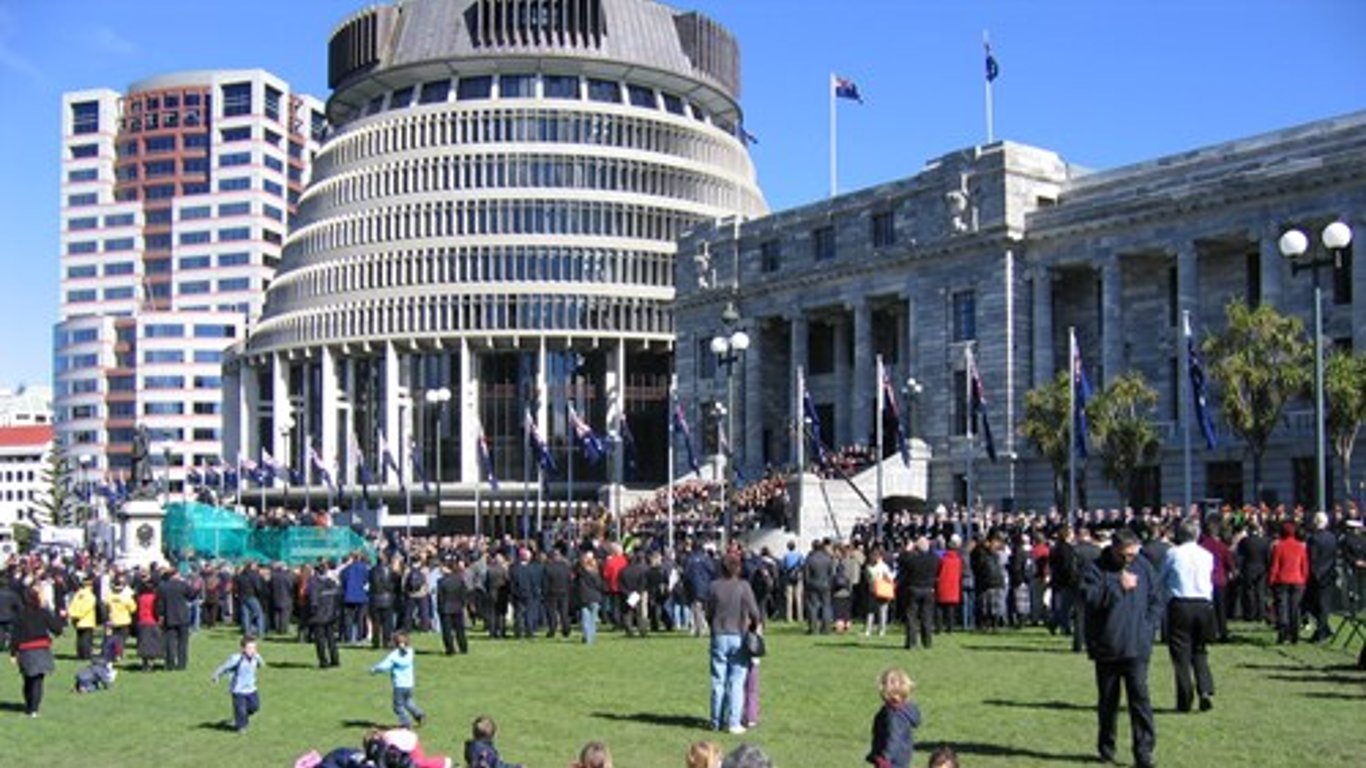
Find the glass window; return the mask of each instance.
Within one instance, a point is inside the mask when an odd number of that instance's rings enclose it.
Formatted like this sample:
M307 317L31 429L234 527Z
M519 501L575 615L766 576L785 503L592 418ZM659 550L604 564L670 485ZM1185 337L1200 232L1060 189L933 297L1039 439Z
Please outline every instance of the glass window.
M535 79L533 75L517 74L508 74L499 76L499 92L501 98L532 98L535 94Z
M82 231L96 228L100 225L98 217L92 216L69 219L67 227L68 231Z
M201 295L209 293L211 289L210 281L205 280L200 281L190 281L179 284L179 295Z
M228 117L252 114L252 84L248 82L225 84L222 88L223 116Z
M147 225L155 225L170 224L172 220L172 209L168 207L149 210L145 211L144 217Z
M223 358L223 353L219 350L214 350L198 349L194 351L194 362L202 364L214 364L221 363ZM201 413L199 407L206 404L196 404L196 413ZM216 409L207 412L210 413L217 413Z
M316 142L322 142L326 136L327 130L327 123L325 113L315 110L311 110L310 115L310 138Z
M211 242L211 233L208 231L192 231L179 233L179 244L183 246L190 245L199 245Z
M149 402L144 404L144 415L181 415L184 411L184 406L183 402L177 401L171 401L167 402Z
M235 326L230 325L195 324L194 329L194 336L197 338L235 338Z
M68 279L73 279L92 278L98 276L98 271L96 265L82 265L68 267L66 272Z
M396 89L391 95L389 108L394 109L407 108L412 102L413 92L413 88L412 86Z
M204 375L193 377L193 385L195 389L211 389L215 390L220 389L222 385L220 376Z
M113 287L105 289L103 298L107 301L113 301L128 300L134 297L133 287L129 286L124 286L120 287Z
M221 130L221 140L225 143L230 143L242 141L249 141L251 138L251 126L240 126L242 127L229 128Z
M245 277L239 278L231 278L219 280L217 289L221 292L242 291L250 290L250 279Z
M588 98L592 101L611 103L621 103L620 85L617 81L589 78L588 83Z
M975 324L975 290L964 290L953 293L952 302L953 311L952 322L952 338L954 342L962 342L976 339Z
M104 266L104 274L107 276L122 276L134 274L135 268L133 262L124 261L126 262L117 262L109 263Z
M263 140L267 143L278 148L283 140L283 138L279 133L265 128L264 133Z
M569 99L580 99L579 84L578 76L558 75L546 75L543 79L544 97L548 98Z
M144 351L144 363L162 364L181 363L184 361L184 351L180 349L153 349Z
M175 150L176 144L174 136L157 136L144 139L144 150L146 154L171 152Z
M180 212L180 221L186 221L209 218L212 214L212 210L210 206L204 205L202 206L197 206L182 208Z
M144 191L145 199L149 200L162 199L168 199L175 196L176 184L160 184L146 187Z
M81 207L93 205L97 204L98 198L97 193L81 193L67 196L67 203L68 207Z
M144 235L144 241L145 249L151 251L171 249L172 243L172 239L170 233L157 233Z
M222 203L218 208L218 217L238 216L250 214L250 202Z
M223 253L218 256L218 263L220 267L242 266L250 263L250 254L243 252L233 252L231 253Z
M69 171L67 177L67 181L71 183L93 181L98 180L98 169L92 168L87 169L77 169Z
M250 190L251 186L251 181L249 177L239 177L237 178L227 178L218 180L218 189L220 192Z
M268 193L279 197L283 197L283 187L280 183L265 179L262 183L262 189Z
M71 105L72 121L72 133L78 135L94 133L100 131L99 110L99 104L96 100L86 102L78 102Z
M184 376L160 375L153 375L144 377L143 385L145 389L184 389Z
M265 89L264 108L264 112L267 118L278 121L280 118L280 105L282 92L274 87L267 85Z
M104 222L105 227L109 228L127 226L132 226L135 222L134 214L130 213L124 213L122 214L112 214L105 217Z
M834 228L830 226L823 226L812 231L813 257L818 261L827 260L835 258L836 253Z
M638 107L653 109L657 109L657 103L655 92L651 89L643 86L635 85L628 85L628 95L631 105Z
M67 255L81 255L98 253L98 241L77 241L68 243L67 250Z
M477 77L461 78L458 83L457 90L457 100L466 100L487 99L491 96L492 76L481 76Z
M277 172L283 172L284 168L284 164L283 161L267 153L263 158L264 165L268 168Z
M218 230L218 242L227 242L247 240L251 238L251 231L250 227L232 227Z
M195 183L187 183L183 185L182 190L183 195L190 196L209 194L210 188L207 182L197 182Z
M208 133L196 133L194 134L184 134L182 140L182 144L185 149L202 149L208 147L209 141Z
M177 324L149 324L144 327L143 334L144 338L180 338L184 337L184 326Z
M74 145L70 148L72 159L78 159L93 158L98 156L99 152L97 144L83 144L81 145Z
M175 175L176 169L176 162L173 160L157 160L147 162L143 164L143 173L146 178L155 178Z
M684 104L681 98L671 94L665 93L663 96L665 110L670 113L678 115L684 115L685 111Z
M282 222L284 221L284 214L281 208L267 204L263 204L263 214L271 219Z
M760 247L761 263L761 271L766 272L775 272L779 270L781 265L781 248L780 241L775 239L762 242Z
M1338 306L1351 304L1353 300L1353 271L1352 267L1354 254L1352 245L1350 243L1346 248L1342 249L1335 262L1332 274L1332 281L1333 303Z
M178 262L178 268L185 271L210 268L211 266L211 257L207 255L202 255L198 256L189 256L180 258Z
M97 292L92 289L87 290L76 290L68 291L66 297L67 303L85 303L94 302L97 297Z
M878 248L891 246L895 243L896 237L894 215L890 212L880 212L873 215L871 221L873 246Z
M450 80L440 80L423 84L420 96L419 103L423 104L440 103L447 101L450 90Z
M128 164L116 168L115 176L117 181L122 182L138 180L139 176L139 166L135 164Z
M244 152L227 153L220 155L218 164L220 168L247 165L251 163L252 155L250 151Z

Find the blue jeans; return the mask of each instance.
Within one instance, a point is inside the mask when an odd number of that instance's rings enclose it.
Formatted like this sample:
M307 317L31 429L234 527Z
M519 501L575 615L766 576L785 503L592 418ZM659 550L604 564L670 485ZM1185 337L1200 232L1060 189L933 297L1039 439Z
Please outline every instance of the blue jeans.
M413 718L420 720L425 719L425 713L416 703L413 699L413 688L393 688L392 703L393 711L397 717L400 725L405 728L411 727Z
M259 696L257 692L240 694L236 693L232 694L234 718L234 726L237 731L247 730L249 718L259 710Z
M598 617L598 603L592 603L581 607L580 614L581 629L583 634L583 642L586 644L593 644L595 640Z
M265 633L265 616L260 602L258 598L253 597L243 600L240 619L243 635L249 634L261 639Z
M736 727L741 724L744 700L744 689L750 661L743 647L741 634L714 634L711 639L710 650L710 673L711 679L710 722L713 729Z

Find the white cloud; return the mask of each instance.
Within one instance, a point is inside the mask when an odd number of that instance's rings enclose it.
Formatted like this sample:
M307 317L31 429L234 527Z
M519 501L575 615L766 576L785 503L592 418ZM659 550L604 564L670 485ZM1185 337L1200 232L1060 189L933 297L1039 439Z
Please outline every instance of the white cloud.
M88 35L89 42L95 51L116 56L133 56L139 53L138 46L112 28L105 26L101 26L92 30Z

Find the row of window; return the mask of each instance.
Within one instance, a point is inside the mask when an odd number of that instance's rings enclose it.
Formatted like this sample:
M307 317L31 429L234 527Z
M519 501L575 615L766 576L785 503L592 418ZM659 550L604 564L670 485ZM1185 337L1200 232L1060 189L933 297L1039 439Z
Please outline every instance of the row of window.
M341 339L369 339L431 334L521 331L544 333L567 332L600 332L668 335L673 333L672 313L663 302L614 296L525 295L447 296L418 296L340 308L325 313L294 316L282 319L252 335L253 346L264 348L310 344Z
M68 279L84 279L95 278L99 276L100 270L98 266L93 264L70 265L65 272ZM135 264L131 262L114 262L103 265L103 274L107 277L132 275L135 271Z
M94 303L100 300L100 293L95 289L75 289L66 292L65 303L70 304ZM136 293L132 286L120 286L103 289L103 301L123 301L135 299Z
M213 292L214 288L213 282L208 280L200 280L196 281L187 281L180 283L177 293L182 296L203 295ZM217 292L221 293L245 291L251 290L252 286L251 278L245 277L236 277L217 280Z
M100 218L96 216L73 217L67 221L67 230L73 232L100 228ZM126 226L131 226L135 224L135 216L132 212L106 215L103 220L105 228L114 228Z
M186 388L187 377L179 375L148 375L143 377L143 388L149 390L182 389ZM193 389L206 389L217 390L222 388L221 376L212 375L200 375L187 378Z
M143 338L182 338L186 337L187 330L185 325L172 323L149 323L143 327ZM194 324L191 333L194 338L236 338L236 327L232 325L206 324Z
M85 255L94 254L102 251L106 253L129 251L135 249L135 237L118 237L116 238L107 238L102 241L91 240L87 241L72 241L67 244L67 255ZM121 274L129 274L131 271Z
M697 216L655 206L576 200L508 200L504 199L430 203L367 211L365 215L330 221L309 228L290 243L291 254L306 258L354 247L388 245L400 240L441 239L464 236L531 235L595 236L642 239L671 243L698 220Z
M392 253L368 254L356 261L333 263L301 273L292 273L279 280L272 288L272 299L286 306L315 297L374 290L381 287L411 285L446 285L507 282L559 282L620 284L666 288L672 285L673 255L661 252L546 246L494 246L473 248L448 248Z
M203 255L187 256L179 259L177 263L178 270L191 271L212 268L214 257L210 255ZM251 264L251 254L247 252L231 252L216 255L219 268L245 266Z
M168 200L178 196L193 196L207 194L211 191L209 182L194 182L147 184L140 187L133 185L117 188L114 197L116 202L131 202L139 200ZM292 206L298 203L300 192L294 188L286 190L283 185L270 179L262 178L260 190L279 198L284 199ZM247 191L253 189L252 178L248 177L219 178L217 185L218 192ZM79 207L98 204L95 192L77 195L68 195L67 207ZM295 180L295 169L291 168L291 181L301 183L301 175Z
M399 195L484 189L579 189L613 191L683 200L711 206L729 206L735 203L736 185L713 175L643 161L604 157L573 157L558 155L499 155L481 156L439 156L404 162L380 170L342 176L314 185L301 207L300 220L307 223L309 215L329 208L390 198Z
M364 127L330 141L314 162L315 178L324 178L336 169L349 169L388 154L406 154L417 150L480 144L525 143L576 144L638 150L680 157L708 165L739 169L743 164L743 149L699 130L646 117L635 117L576 110L535 109L473 109L466 111L438 112L408 116Z

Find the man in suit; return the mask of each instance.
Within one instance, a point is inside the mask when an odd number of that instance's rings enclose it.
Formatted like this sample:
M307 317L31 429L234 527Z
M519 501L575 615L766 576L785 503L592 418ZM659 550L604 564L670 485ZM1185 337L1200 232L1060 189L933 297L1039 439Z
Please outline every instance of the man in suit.
M1236 550L1236 558L1244 587L1243 595L1242 617L1252 621L1265 621L1267 617L1268 593L1267 578L1270 560L1270 545L1259 524L1254 522L1249 525L1246 534L1238 544Z
M437 602L443 643L446 655L453 655L457 648L462 655L468 653L466 626L467 589L463 564L457 560L447 560L443 566L443 574L437 585Z
M276 562L272 568L269 586L271 601L271 609L273 628L276 633L284 634L289 632L292 619L294 597L296 585L296 576L281 562Z
M321 562L316 570L308 587L310 624L312 629L316 653L320 668L339 667L338 640L338 626L341 608L341 587L332 572L332 562Z
M570 635L569 592L571 577L571 567L559 545L552 552L544 567L542 591L544 597L547 620L547 637L552 637L558 629L564 638Z
M1331 595L1336 582L1337 538L1328 528L1328 516L1320 510L1313 517L1313 532L1306 541L1309 561L1309 576L1304 603L1315 621L1315 630L1309 642L1321 642L1333 636L1330 625Z
M808 634L828 634L833 621L832 586L834 571L834 561L828 551L828 542L821 540L815 540L803 566L803 578L805 589Z
M168 670L184 670L188 663L189 631L191 620L190 602L197 596L194 589L182 578L177 570L168 567L166 576L157 590L156 604L157 614L162 617L165 665Z
M1125 527L1115 530L1112 541L1097 560L1086 564L1080 590L1086 613L1085 626L1088 654L1094 663L1098 697L1098 755L1103 762L1115 762L1116 726L1121 681L1124 686L1128 702L1135 765L1139 768L1152 767L1156 740L1155 725L1148 688L1148 666L1161 603L1155 574L1146 559L1139 557L1140 543L1137 535Z
M512 566L509 573L510 589L514 612L514 637L532 639L539 628L542 597L541 591L543 576L540 565L533 563L531 551L523 547L518 553L516 562Z

